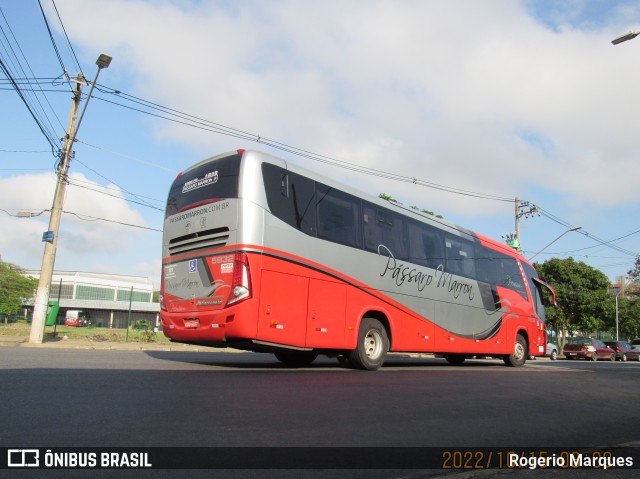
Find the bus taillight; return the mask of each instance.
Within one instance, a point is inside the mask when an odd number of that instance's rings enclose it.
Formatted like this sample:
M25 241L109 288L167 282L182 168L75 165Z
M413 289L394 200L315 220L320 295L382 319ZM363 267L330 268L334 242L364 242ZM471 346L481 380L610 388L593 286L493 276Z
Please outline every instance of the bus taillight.
M245 252L236 252L234 256L233 279L232 277L231 293L227 302L227 306L229 306L252 297L251 286L251 281L248 258Z
M167 311L167 308L164 300L164 296L165 295L161 294L159 296L159 301L161 310L166 311Z

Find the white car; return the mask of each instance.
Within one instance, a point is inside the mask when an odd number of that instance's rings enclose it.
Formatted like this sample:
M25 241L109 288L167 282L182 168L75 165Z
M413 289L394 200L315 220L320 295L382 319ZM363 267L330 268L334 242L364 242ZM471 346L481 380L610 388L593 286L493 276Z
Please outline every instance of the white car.
M556 344L552 343L547 343L546 352L545 356L550 358L552 360L556 360L559 352L558 350L558 346Z
M640 352L640 338L635 338L637 339L633 339L630 343L632 347L633 350L636 351Z
M552 360L556 360L559 352L558 350L558 346L556 344L552 343L547 343L547 345L546 352L544 357L548 357ZM529 355L528 358L530 360L535 360L536 358L535 356Z

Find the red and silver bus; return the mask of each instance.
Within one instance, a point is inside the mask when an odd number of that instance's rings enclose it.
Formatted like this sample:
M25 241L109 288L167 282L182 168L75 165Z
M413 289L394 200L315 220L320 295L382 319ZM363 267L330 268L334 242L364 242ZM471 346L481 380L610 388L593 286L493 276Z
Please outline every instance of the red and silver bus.
M273 353L282 362L300 365L312 362L319 354L337 357L341 364L374 371L382 365L388 352L428 352L441 355L455 365L472 356L500 357L509 366L523 366L528 356L544 355L547 342L542 287L547 287L527 260L507 246L443 220L395 205L262 152L239 150L202 161L180 173L171 186L166 207L163 238L163 264L161 290L161 320L164 334L174 341Z

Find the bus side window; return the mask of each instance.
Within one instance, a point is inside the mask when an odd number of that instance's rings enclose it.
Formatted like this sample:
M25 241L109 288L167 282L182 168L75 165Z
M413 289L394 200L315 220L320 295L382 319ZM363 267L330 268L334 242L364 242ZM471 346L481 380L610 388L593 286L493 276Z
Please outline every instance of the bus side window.
M315 182L301 175L289 172L285 169L268 163L263 163L262 168L265 188L269 209L276 217L304 233L312 236L316 235L315 225L316 221L314 202L315 192Z
M360 199L336 189L317 183L316 185L318 206L317 210L318 220L318 237L334 242L344 244L350 246L361 248L362 244L361 222L360 221L361 214Z
M528 299L525 286L517 263L515 259L507 256L505 256L500 262L501 269L499 285L513 290L519 293L525 300Z
M444 255L442 250L442 246L444 242L442 236L437 229L425 224L414 222L408 222L407 226L409 246L409 255L408 260L417 264L435 269L439 266L444 264Z
M488 283L494 285L500 283L500 260L506 256L498 252L476 244L476 269L477 279L482 282Z
M475 258L474 244L461 238L457 238L452 236L447 236L445 240L446 262L446 270L452 273L471 278L476 278Z
M369 203L365 203L363 209L363 216L365 240L365 249L371 251L379 253L379 246L384 246L398 259L407 259L408 255L405 239L404 221L402 216L389 210L377 206Z

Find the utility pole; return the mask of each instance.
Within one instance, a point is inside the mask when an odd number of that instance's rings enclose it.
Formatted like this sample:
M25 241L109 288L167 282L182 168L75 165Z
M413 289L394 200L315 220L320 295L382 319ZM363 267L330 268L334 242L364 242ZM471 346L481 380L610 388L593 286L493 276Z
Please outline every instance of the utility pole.
M86 78L80 73L76 81L76 88L73 93L72 103L67 130L58 168L56 188L50 215L49 230L43 234L43 241L45 245L39 281L36 293L32 323L29 340L30 343L42 343L44 334L51 282L53 273L59 230L66 187L68 180L68 172L76 135L101 69L109 66L112 58L107 55L101 54L97 60L98 70L90 91L79 119L78 118L78 109L81 99L81 91Z
M526 218L535 214L540 215L540 211L537 206L527 201L522 202L517 196L515 199L515 233L508 233L506 236L507 240L507 244L519 252L521 251L520 230L520 219L523 215Z
M60 161L57 176L56 188L50 215L49 229L43 236L45 247L35 301L32 323L29 340L30 343L42 343L48 305L50 288L53 271L64 197L66 189L68 172L73 145L73 139L81 96L82 87L84 82L84 76L80 73L77 80L76 87L73 93L72 103L64 145L60 155Z

